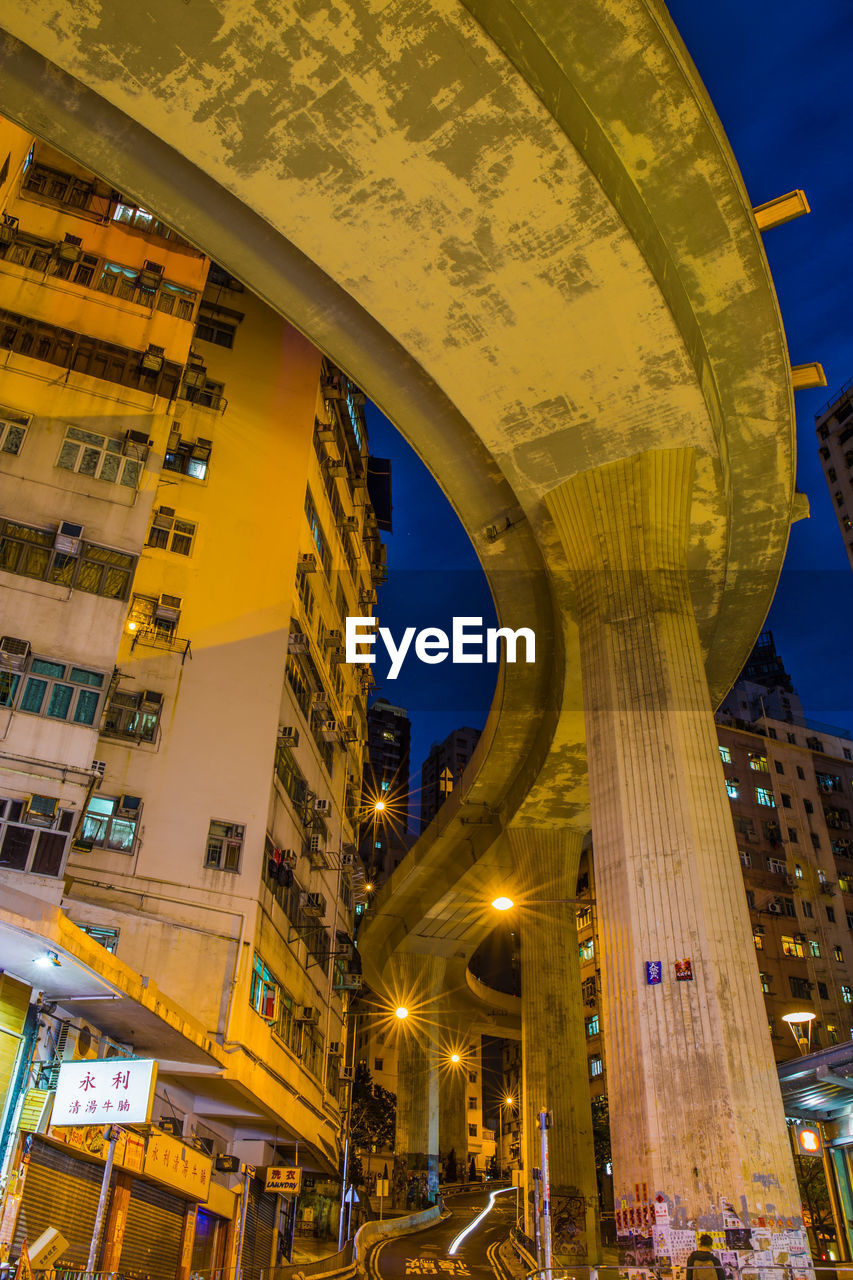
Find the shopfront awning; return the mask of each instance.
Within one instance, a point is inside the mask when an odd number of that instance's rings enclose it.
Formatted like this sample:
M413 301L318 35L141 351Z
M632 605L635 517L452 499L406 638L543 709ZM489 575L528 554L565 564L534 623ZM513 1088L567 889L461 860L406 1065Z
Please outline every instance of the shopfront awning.
M790 1118L831 1121L853 1110L853 1040L778 1064L778 1072L786 1116Z

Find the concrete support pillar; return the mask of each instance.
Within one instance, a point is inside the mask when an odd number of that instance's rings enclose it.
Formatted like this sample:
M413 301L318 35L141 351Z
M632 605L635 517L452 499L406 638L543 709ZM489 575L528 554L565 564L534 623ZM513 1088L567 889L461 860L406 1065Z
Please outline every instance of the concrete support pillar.
M471 1065L471 1050L461 1018L442 1018L443 1034L439 1048L438 1076L439 1084L439 1158L445 1164L450 1153L454 1152L457 1170L457 1180L461 1181L467 1169L468 1155L468 1123L466 1105L468 1072ZM454 1064L450 1059L453 1054L459 1054L459 1062Z
M594 1158L587 1059L583 1023L575 907L567 903L542 901L574 897L583 836L578 830L508 829L508 835L522 890L522 905L518 915L521 932L523 1111L522 1136L526 1191L532 1190L532 1168L540 1166L538 1112L543 1109L553 1111L553 1126L548 1133L554 1255L562 1262L600 1262L599 1208ZM533 1225L528 1202L528 1226Z
M578 475L549 494L547 501L574 571L580 636L605 1007L607 1080L610 1103L617 1224L627 1256L632 1231L652 1244L650 1225L730 1231L725 1247L736 1248L746 1226L776 1230L801 1227L801 1214L731 818L687 574L689 522L694 466L692 449L651 451ZM646 965L661 963L661 983L649 984ZM798 1251L799 1237L786 1246Z
M398 1025L398 1078L393 1197L397 1208L405 1205L408 1180L414 1175L425 1181L429 1196L434 1197L438 1190L439 1112L439 1091L438 1080L440 1011L436 1008L442 987L445 965L442 959L430 956L397 953L392 960L392 1000L409 1009L409 1017Z

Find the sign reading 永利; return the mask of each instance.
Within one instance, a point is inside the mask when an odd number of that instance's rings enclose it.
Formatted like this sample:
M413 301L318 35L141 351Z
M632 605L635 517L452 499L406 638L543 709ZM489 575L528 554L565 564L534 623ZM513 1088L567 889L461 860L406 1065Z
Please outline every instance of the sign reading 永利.
M115 1123L130 1124L150 1121L158 1064L153 1060L111 1058L104 1060L89 1060L63 1063L60 1068L51 1121L54 1126Z

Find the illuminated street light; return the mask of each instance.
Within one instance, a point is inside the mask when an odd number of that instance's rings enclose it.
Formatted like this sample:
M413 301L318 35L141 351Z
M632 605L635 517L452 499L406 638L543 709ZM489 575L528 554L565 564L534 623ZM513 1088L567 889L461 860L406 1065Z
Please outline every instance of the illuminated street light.
M459 1053L452 1053L450 1056L450 1061L455 1064L459 1063L461 1059Z
M797 1043L801 1054L806 1055L810 1050L811 1023L815 1020L816 1016L813 1011L799 1011L783 1015L782 1020L788 1024ZM805 1034L803 1028L808 1029Z
M509 910L515 905L513 899L507 896L499 896L493 900L491 904L493 908L499 911L505 911Z
M398 1006L395 1010L395 1015L398 1019L403 1020L408 1018L409 1014L409 1010L404 1006Z
M385 812L386 805L384 801L380 799L375 802L374 809L375 812Z

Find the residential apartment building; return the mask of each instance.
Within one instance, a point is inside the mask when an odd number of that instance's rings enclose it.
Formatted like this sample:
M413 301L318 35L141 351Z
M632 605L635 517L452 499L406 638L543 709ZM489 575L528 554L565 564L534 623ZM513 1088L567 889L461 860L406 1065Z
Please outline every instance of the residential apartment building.
M742 674L717 714L721 778L729 797L774 1052L778 1062L798 1055L801 1029L812 1049L851 1039L853 1025L853 732L808 720L769 631L761 636ZM592 1094L606 1092L606 1010L602 1010L594 907L579 906L577 920L583 1002ZM584 856L578 886L581 898L592 889L593 865ZM792 1030L785 1017L800 1011L814 1015Z
M440 743L434 743L421 769L420 806L420 832L425 831L448 796L452 793L472 755L481 735L481 730L466 726L454 730Z
M404 708L393 705L383 698L377 698L367 710L367 752L364 765L359 852L370 884L375 888L380 886L404 857L413 842L408 836L411 723Z
M102 1056L156 1058L160 1065L154 1110L180 1148L180 1175L157 1179L146 1149L117 1175L100 1268L169 1271L232 1265L239 1247L248 1273L270 1266L301 1214L322 1230L334 1215L348 1000L361 981L351 935L359 883L355 858L366 725L364 669L343 664L344 618L370 610L385 553L367 491L368 445L360 392L297 332L148 211L12 125L0 126L0 968L3 972L0 1153L7 1192L1 1227L13 1251L50 1224L74 1235L64 1262L84 1267L97 1198L84 1125L75 1151L50 1124L50 1101L61 1061ZM242 1245L238 1239L240 1176L213 1169L216 1156L240 1168L299 1163L307 1183L297 1211L249 1174ZM68 1202L44 1199L50 1170L61 1173ZM190 1151L201 1173L182 1182Z
M834 398L815 416L818 446L824 472L849 561L853 567L853 380L844 385Z

